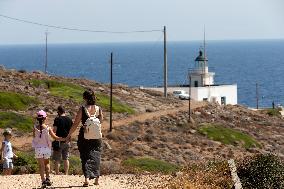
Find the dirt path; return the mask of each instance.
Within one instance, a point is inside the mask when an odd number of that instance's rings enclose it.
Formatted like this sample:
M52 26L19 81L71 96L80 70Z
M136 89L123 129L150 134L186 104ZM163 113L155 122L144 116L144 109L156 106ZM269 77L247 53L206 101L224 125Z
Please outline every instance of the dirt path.
M132 175L123 174L119 175L106 175L100 177L100 186L94 186L92 182L88 188L105 189L134 189L151 188L159 188L156 186L160 184L165 176L155 175ZM25 175L0 176L0 189L21 189L25 188L30 189L36 189L40 187L40 176L37 174L29 174ZM53 183L53 188L74 188L78 189L83 188L82 185L84 180L84 176L77 176L71 175L67 176L63 175L51 175L51 179Z
M173 109L162 110L153 112L146 113L135 115L132 116L124 119L118 120L113 121L113 126L116 127L127 125L136 121L143 122L147 120L147 119L151 119L159 117L170 114L171 115L175 114L178 112L183 111L187 111L188 109L188 101L183 102L183 106ZM204 103L202 102L192 102L191 105L191 109L193 109L204 106ZM103 125L103 129L105 130L109 129L109 124L108 122L104 122Z

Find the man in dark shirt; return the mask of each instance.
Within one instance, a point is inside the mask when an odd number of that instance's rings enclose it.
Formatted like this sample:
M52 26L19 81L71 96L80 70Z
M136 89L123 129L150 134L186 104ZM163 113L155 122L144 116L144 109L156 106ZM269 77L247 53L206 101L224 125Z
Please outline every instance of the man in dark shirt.
M56 174L59 174L60 161L63 160L64 164L64 166L65 174L68 175L69 165L69 158L70 142L61 141L56 141L57 145L53 145L53 158L55 165L55 170ZM73 123L71 119L70 118L66 116L64 108L61 106L59 106L57 110L58 116L55 118L53 126L53 130L56 134L59 137L63 137L64 139L68 135Z

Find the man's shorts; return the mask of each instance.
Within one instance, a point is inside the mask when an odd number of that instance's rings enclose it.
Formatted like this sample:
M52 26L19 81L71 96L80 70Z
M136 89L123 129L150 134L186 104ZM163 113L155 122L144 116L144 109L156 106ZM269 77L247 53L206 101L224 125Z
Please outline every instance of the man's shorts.
M4 160L3 165L3 169L13 169L13 163L10 161Z
M64 143L60 142L60 149L57 151L53 150L53 160L58 162L62 160L60 159L64 160L68 160L70 155L69 150L70 152L70 143Z

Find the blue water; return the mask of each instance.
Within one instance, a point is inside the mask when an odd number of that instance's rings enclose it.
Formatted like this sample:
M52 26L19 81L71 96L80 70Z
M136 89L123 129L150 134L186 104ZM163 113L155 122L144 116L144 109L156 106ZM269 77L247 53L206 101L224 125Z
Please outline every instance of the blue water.
M163 83L163 44L160 42L147 42L143 43L117 43L95 44L52 44L48 45L48 72L51 74L92 79L100 82L109 83L109 70L110 66L109 61L110 52L114 52L114 81L132 86L161 86ZM273 99L276 104L284 104L284 82L283 78L284 70L284 40L265 40L261 41L207 41L207 56L209 60L210 69L216 72L215 83L220 84L225 84L238 83L238 103L253 107L256 105L255 84L259 83L260 106L271 106ZM24 69L29 71L36 70L43 70L44 66L45 48L45 44L40 45L0 45L0 64L7 68ZM194 66L194 60L197 55L202 42L170 42L168 45L168 78L169 84L186 84L187 69Z

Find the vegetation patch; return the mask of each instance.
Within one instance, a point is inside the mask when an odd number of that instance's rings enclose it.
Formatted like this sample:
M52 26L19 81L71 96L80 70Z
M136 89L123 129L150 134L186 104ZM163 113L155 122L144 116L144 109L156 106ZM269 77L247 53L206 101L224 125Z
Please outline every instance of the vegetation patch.
M20 131L26 132L30 132L32 130L33 124L33 119L30 117L29 117L12 112L0 112L0 128L12 128L16 129Z
M131 167L138 171L147 171L155 173L159 172L168 174L171 173L178 171L180 169L179 166L163 161L149 158L143 157L145 158L130 158L124 161L123 164L124 166Z
M200 189L198 188L215 189L232 189L233 187L233 182L231 178L230 169L227 162L225 161L212 161L207 164L194 164L188 167L183 168L181 172L175 177L173 177L170 179L166 179L163 183L163 188L176 189L181 188Z
M4 92L0 91L0 108L4 110L23 110L27 109L30 105L39 103L37 99L36 98L21 94L12 92Z
M112 110L115 112L122 113L134 114L135 113L134 109L129 106L118 101L117 99L113 98L113 106ZM110 110L110 97L106 95L99 93L96 94L96 95L98 99L98 105L107 109Z
M82 169L81 161L79 157L75 156L70 156L69 159L69 174L78 175L79 175L83 174ZM60 172L64 173L64 165L63 160L60 164Z
M223 144L227 144L236 145L239 143L241 143L244 148L259 147L260 147L260 144L252 137L248 135L234 129L224 127L220 125L208 124L203 124L199 127L198 132L204 135L205 135L209 138L216 141L222 142Z
M60 97L67 99L71 99L70 98L79 103L83 103L82 95L84 91L84 88L79 85L74 84L65 82L59 82L52 80L38 80L35 79L28 81L31 82L33 86L37 87L42 86L46 88L50 91L52 95ZM132 114L136 112L132 108L127 105L120 102L117 99L113 98L113 112L124 113ZM100 93L96 93L97 99L98 99L97 104L102 107L109 110L110 101L108 96Z
M17 154L18 158L14 159L13 163L14 165L13 174L33 174L37 172L38 170L38 165L33 153L23 152L18 152Z
M280 114L281 109L277 108L275 109L271 108L264 111L266 111L266 115L267 114L270 116L281 116L281 112Z
M253 189L257 188L261 189L268 188L284 188L284 163L278 157L271 154L267 154L265 155L261 154L253 157L250 157L243 160L238 167L237 171L239 176L242 183L243 188Z

